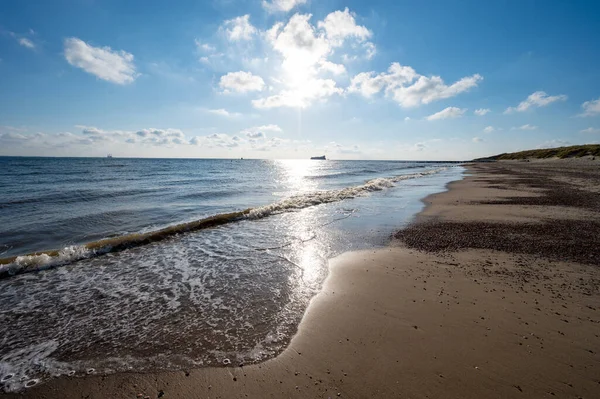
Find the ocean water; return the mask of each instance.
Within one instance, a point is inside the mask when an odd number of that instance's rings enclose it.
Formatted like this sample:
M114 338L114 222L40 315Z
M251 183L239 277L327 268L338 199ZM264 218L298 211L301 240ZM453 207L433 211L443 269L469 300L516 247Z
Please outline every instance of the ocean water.
M5 391L17 391L61 375L103 374L122 371L152 371L257 362L277 355L291 339L311 298L318 292L327 274L327 260L345 251L386 245L392 233L410 221L422 207L422 197L443 190L447 183L461 178L463 168L452 163L382 161L238 160L54 158L0 157L0 387Z

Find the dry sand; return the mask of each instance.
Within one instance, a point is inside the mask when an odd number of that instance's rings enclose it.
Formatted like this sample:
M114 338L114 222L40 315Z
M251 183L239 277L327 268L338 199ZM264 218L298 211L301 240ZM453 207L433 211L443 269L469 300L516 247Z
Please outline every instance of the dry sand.
M542 162L531 163L505 162L469 166L473 175L450 185L450 191L426 198L428 205L415 224L400 233L389 248L344 254L330 262L330 273L320 294L313 299L290 346L275 359L252 366L199 369L186 372L147 374L126 373L103 377L59 378L24 392L23 398L137 398L242 398L600 398L600 197L595 194L600 186L600 163Z

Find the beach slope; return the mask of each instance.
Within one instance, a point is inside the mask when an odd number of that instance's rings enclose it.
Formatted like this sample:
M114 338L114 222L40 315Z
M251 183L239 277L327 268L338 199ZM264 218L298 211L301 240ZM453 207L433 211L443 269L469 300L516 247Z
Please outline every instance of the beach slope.
M148 374L131 373L80 378L58 378L14 396L33 398L133 398L137 397L196 398L505 398L600 397L600 176L600 161L558 161L481 163L468 166L468 177L449 186L449 191L426 198L426 207L411 226L399 232L391 247L345 254L330 261L330 272L321 292L313 299L289 347L276 358L257 365L201 369L188 371Z

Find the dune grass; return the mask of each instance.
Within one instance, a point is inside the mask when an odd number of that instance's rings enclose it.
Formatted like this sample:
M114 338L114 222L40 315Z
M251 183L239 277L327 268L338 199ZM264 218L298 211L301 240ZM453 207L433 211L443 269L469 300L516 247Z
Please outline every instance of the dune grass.
M540 159L557 158L561 159L568 158L577 158L585 156L600 156L600 144L589 144L587 145L580 145L543 149L529 150L511 153L504 153L489 157L476 159L474 161L483 160L508 160L533 159Z

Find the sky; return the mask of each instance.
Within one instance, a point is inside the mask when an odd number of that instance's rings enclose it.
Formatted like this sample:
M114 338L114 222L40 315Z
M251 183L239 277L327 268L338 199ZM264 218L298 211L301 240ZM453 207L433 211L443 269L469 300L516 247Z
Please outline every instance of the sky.
M600 142L600 1L516 0L493 1L321 0L147 0L140 2L113 0L3 0L0 4L0 155L66 156L165 157L220 158L304 158L324 154L331 159L463 160L517 150Z

